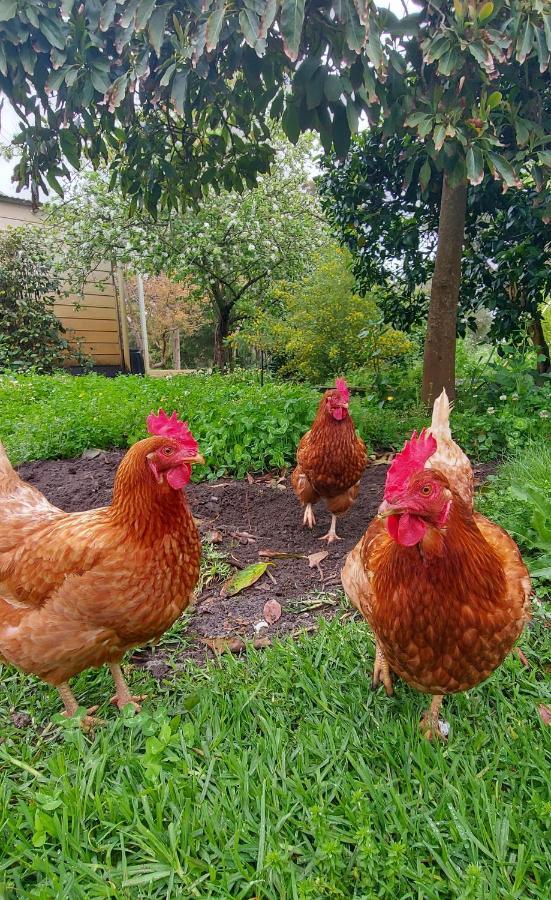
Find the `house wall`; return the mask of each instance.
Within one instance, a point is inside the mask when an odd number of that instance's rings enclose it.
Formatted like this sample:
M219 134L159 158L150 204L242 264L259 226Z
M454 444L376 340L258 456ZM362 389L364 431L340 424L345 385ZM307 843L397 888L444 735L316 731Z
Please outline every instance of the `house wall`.
M120 320L121 311L111 264L106 262L100 264L96 270L88 275L83 296L69 295L54 305L54 311L67 331L65 338L72 343L77 337L82 350L101 371L102 367L125 369ZM40 211L34 212L30 203L23 200L0 197L0 229L31 224L40 225L42 215ZM75 359L67 359L67 366L75 365ZM100 288L96 282L102 283Z

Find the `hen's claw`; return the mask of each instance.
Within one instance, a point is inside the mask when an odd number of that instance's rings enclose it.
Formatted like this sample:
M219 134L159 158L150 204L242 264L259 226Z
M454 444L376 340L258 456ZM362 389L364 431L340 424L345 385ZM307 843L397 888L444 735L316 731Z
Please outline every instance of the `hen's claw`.
M303 520L303 525L307 525L311 530L315 526L316 522L311 503L308 503L305 508Z
M382 650L377 643L374 667L372 677L372 689L375 691L382 682L384 686L387 696L393 696L393 688L390 668Z
M118 694L118 693L109 699L109 703L116 705L120 711L127 705L130 704L135 708L136 712L141 712L141 701L146 700L148 695L144 695Z
M424 737L429 740L437 739L438 740L447 741L449 728L448 724L439 719L439 714L444 695L434 695L432 699L430 708L423 716L420 723L420 728Z
M336 524L337 518L333 513L332 517L330 529L328 533L319 539L326 541L330 544L338 540L343 540L336 533Z
M109 666L116 688L116 694L110 699L110 703L116 704L120 711L128 704L132 704L138 713L141 709L140 701L145 700L148 695L142 695L136 696L132 695L123 675L121 668L119 664L111 663Z

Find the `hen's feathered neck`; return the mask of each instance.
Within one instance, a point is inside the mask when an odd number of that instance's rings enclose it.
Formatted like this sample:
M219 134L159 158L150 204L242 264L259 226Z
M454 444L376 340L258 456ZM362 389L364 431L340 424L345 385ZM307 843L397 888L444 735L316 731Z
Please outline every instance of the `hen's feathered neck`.
M183 490L175 490L166 481L159 485L147 464L147 448L139 445L147 442L143 441L131 448L120 463L115 479L110 515L115 522L122 524L143 541L149 536L153 541L163 534L189 530L193 525L193 519Z

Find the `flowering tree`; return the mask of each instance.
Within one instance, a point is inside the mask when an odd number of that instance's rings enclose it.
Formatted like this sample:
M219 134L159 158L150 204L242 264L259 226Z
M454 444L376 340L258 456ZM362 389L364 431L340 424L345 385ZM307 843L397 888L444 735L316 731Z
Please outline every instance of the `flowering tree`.
M214 357L216 366L223 371L227 361L227 339L236 326L248 318L272 278L296 279L308 269L311 251L327 240L315 192L308 180L311 141L304 139L295 148L283 141L278 144L275 164L271 174L260 176L257 186L241 194L210 191L197 207L180 214L173 212L162 218L153 219L144 214L132 216L128 202L116 191L111 190L104 174L93 174L79 180L72 186L70 198L50 209L49 223L51 236L61 235L62 252L71 256L73 273L76 262L81 281L101 258L113 258L137 271L155 274L163 273L173 280L186 282L187 295L194 301L207 295L211 302L215 323Z

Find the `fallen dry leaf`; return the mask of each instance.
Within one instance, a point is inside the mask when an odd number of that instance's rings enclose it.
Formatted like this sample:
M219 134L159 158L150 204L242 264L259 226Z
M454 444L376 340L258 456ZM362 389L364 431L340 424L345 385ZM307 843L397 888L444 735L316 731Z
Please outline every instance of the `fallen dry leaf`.
M516 652L522 664L527 668L531 668L530 662L529 661L526 656L521 649L517 647Z
M271 639L268 637L261 637L253 640L253 647L256 649L262 649L267 647L271 645Z
M247 473L247 480L249 484L253 484L254 482L254 477L249 473Z
M547 725L551 724L551 710L547 707L541 704L538 708L539 714L544 724Z
M256 538L248 532L244 531L234 531L229 534L235 538L241 543L246 544L256 542Z
M280 604L277 600L268 600L263 607L263 616L265 621L270 625L272 625L280 619L282 612L282 608Z
M83 451L81 458L87 460L91 460L96 458L100 456L104 451L100 449L96 448L91 448Z
M319 567L320 563L329 555L328 551L324 550L308 555L309 568Z
M224 637L200 638L200 641L216 653L219 654L226 652L238 653L243 651L245 648L245 644L242 639L234 636L235 637Z
M222 533L218 530L213 530L208 532L205 536L206 540L212 543L218 543L222 542L223 538Z
M394 457L394 453L387 453L380 455L374 455L370 457L371 465L387 465L391 463Z
M300 553L265 549L259 551L258 555L263 558L284 559L307 559L306 555Z

